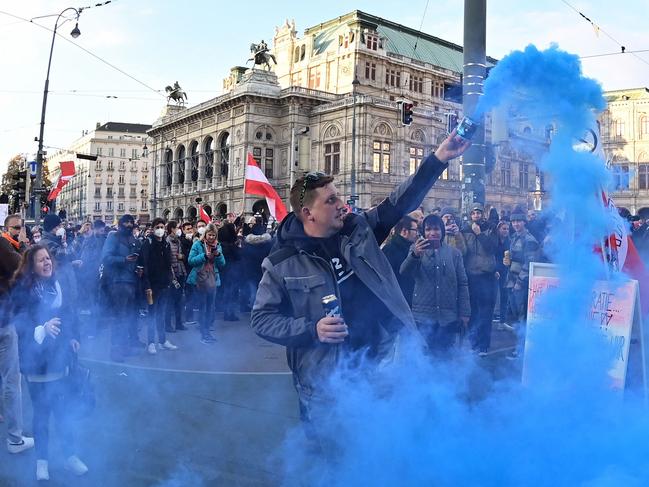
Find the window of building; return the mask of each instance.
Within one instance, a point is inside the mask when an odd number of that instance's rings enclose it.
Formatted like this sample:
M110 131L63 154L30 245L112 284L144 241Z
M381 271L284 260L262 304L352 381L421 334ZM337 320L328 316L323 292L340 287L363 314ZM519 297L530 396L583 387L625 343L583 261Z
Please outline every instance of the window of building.
M374 50L376 51L378 47L379 43L378 42L378 37L374 35L369 35L365 34L366 47L369 49Z
M438 98L443 99L444 95L444 85L442 82L435 80L434 79L431 85L431 96L435 98Z
M121 188L118 188L118 197L120 198L124 198L125 196L125 192L123 187L119 187Z
M304 60L305 58L305 56L306 48L304 44L300 46L300 61Z
M112 148L108 148L108 156L110 157L114 157L114 148L110 147Z
M135 148L131 150L131 158L134 159L138 159L139 157L138 153L138 149L135 149Z
M615 164L612 168L614 183L614 190L622 190L629 189L630 185L629 174L629 164Z
M112 198L113 196L113 188L108 186L106 196L108 198Z
M644 190L649 189L649 164L638 164L638 188Z
M386 72L386 85L394 87L400 87L401 85L401 75L400 71L392 69L387 69Z
M173 153L171 149L166 149L164 157L164 165L165 171L164 182L166 187L172 186L173 163L172 161L173 157Z
M108 135L107 138L108 140L112 140L113 138L113 136L112 135Z
M507 187L511 187L511 161L507 160L501 161L501 182L502 186Z
M124 210L124 204L123 202L119 202L118 205L118 210L119 212L123 212Z
M387 142L377 141L373 141L373 172L380 173L389 174L390 170L390 148L391 144Z
M274 176L274 150L270 148L253 147L253 157L259 166L263 170L265 175L268 179L272 179Z
M103 152L103 149L100 147L99 146L96 150L96 154L99 156L101 156Z
M220 166L218 174L221 178L227 178L229 172L230 156L230 150L231 140L230 135L227 131L221 135L220 139L219 148L219 152Z
M422 162L423 156L424 151L422 147L410 147L409 152L409 174L414 174Z
M131 187L129 197L132 198L136 198L136 189L135 187Z
M148 175L146 174L142 174L141 179L141 184L143 185L147 185L148 183Z
M122 185L125 184L125 180L124 175L119 175L118 180L118 184Z
M113 176L112 175L108 175L107 180L107 184L112 185L114 183L113 178Z
M613 121L613 128L612 133L615 138L621 138L624 136L625 132L625 124L624 120L620 119L616 119L618 120Z
M125 165L126 167L125 161L120 161L119 164L119 169L120 171L124 171L126 169Z
M97 201L94 205L94 211L97 212L101 211L101 203Z
M328 174L338 174L340 170L340 142L336 142L332 143L325 144L324 156L325 160L325 172Z
M120 148L120 156L121 158L125 158L126 156L126 149L124 148Z
M320 68L318 67L314 67L309 70L309 82L308 87L311 89L316 89L320 87Z
M374 81L376 78L376 63L366 62L365 71L365 78Z
M137 163L134 159L132 162L131 160L131 171L137 171Z
M107 167L108 171L113 171L114 169L113 161L111 160L109 160L107 164Z
M95 198L100 198L101 196L101 187L99 186L95 186L95 195L94 193Z
M519 187L522 189L527 190L529 186L529 173L528 164L524 163L520 163L519 180Z
M410 91L413 91L418 93L422 93L423 91L423 77L419 76L410 76L409 81L409 87Z
M102 162L101 160L97 160L95 164L95 170L97 171L101 171L102 169Z
M106 204L106 207L107 211L112 211L113 209L113 203L112 201L108 201Z

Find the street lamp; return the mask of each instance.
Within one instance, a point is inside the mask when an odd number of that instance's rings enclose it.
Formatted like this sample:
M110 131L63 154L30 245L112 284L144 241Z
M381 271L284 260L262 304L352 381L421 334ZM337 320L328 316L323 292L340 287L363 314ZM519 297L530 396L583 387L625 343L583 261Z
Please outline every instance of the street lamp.
M45 120L50 71L54 45L59 21L64 14L69 11L73 11L76 15L76 23L75 27L70 34L75 40L81 33L78 27L78 20L81 12L72 6L63 10L57 17L53 31L52 40L48 63L46 78L44 87L39 137L38 138L38 148L36 160L36 176L34 190L42 191L43 155L44 157L43 143ZM41 210L40 205L35 205L35 220L36 224L40 224L41 216Z
M355 70L354 75L354 79L352 83L353 110L352 117L352 135L351 133L352 141L351 155L350 188L351 192L350 199L353 201L352 208L357 207L358 196L356 193L356 90L360 83Z

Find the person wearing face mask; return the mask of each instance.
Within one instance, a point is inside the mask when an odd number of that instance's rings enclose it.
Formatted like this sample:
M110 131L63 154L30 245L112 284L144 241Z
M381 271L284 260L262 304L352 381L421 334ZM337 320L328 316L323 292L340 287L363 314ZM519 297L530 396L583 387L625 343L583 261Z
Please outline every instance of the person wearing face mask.
M202 237L205 233L207 224L204 221L200 220L196 223L196 227L197 233L193 238L198 239Z
M220 283L219 268L223 268L226 264L221 247L217 240L217 229L214 224L205 225L205 230L203 236L194 242L189 257L189 263L192 269L186 282L195 286L195 291L199 308L199 320L201 336L201 342L205 344L213 343L215 339L210 332L210 327L214 323L215 311L215 300L216 290Z
M183 258L182 261L185 267L185 273L187 277L191 269L188 260L189 255L194 241L195 231L194 225L191 222L187 221L183 223L182 228L183 235L180 239ZM194 286L187 282L185 282L185 313L186 325L193 325L197 324L194 317L195 313L196 303L194 290Z
M78 323L68 290L58 278L58 271L54 273L55 265L48 249L40 245L34 245L25 254L12 283L13 323L17 326L20 368L26 380L33 408L33 426L36 454L36 480L49 480L48 460L49 456L50 416L57 422L56 432L60 438L60 448L66 458L66 468L76 475L84 475L89 470L77 455L75 436L76 425L70 414L75 405L69 393L69 382L67 377L76 355L80 349Z
M80 257L82 264L78 274L80 286L86 293L86 309L88 313L93 315L91 330L90 329L91 336L95 336L97 321L101 315L98 305L100 296L99 279L99 275L101 263L101 256L106 237L105 229L106 225L102 220L95 220L91 225L91 229L81 241Z
M152 223L153 235L146 239L142 247L139 263L143 268L143 286L149 302L149 312L147 329L148 346L146 351L150 354L157 354L157 349L174 350L178 349L166 338L165 325L170 288L179 285L172 267L172 256L171 247L166 237L165 224L163 218L155 218ZM157 334L158 345L156 348L156 330Z
M42 231L40 227L39 226L35 226L31 228L31 243L37 244L40 243L42 236Z
M114 361L123 362L125 355L130 354L130 348L141 347L138 336L137 317L137 293L139 282L139 276L137 272L137 263L140 252L140 242L133 237L134 219L131 215L125 214L119 219L118 230L109 232L102 253L103 274L109 294L110 309L112 310L113 320L111 338L111 357Z
M165 331L172 333L179 330L186 330L183 321L183 307L184 289L186 278L186 270L183 262L185 259L182 248L182 241L184 240L181 229L177 227L177 223L172 220L167 223L167 241L170 247L171 261L171 267L176 280L172 285L169 292L168 308L165 314ZM171 325L172 315L175 319L175 328Z
M444 356L448 354L455 341L458 334L465 331L471 312L469 297L468 281L460 251L444 243L445 225L441 218L435 215L429 215L423 221L424 237L415 242L400 269L401 274L412 277L415 282L412 303L412 310L417 326L426 340L430 352L435 355Z

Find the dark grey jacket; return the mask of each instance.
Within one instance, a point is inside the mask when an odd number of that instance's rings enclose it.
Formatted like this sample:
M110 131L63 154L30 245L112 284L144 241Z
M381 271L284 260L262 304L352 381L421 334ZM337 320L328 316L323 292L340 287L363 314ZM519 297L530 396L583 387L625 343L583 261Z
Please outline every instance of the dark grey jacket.
M538 261L540 256L540 251L538 242L530 232L525 229L521 234L515 233L511 238L510 250L511 264L508 275L507 288L513 288L516 284L520 285L522 289L527 289L529 276L529 266L530 262Z
M496 270L495 254L497 246L497 238L495 229L491 228L488 223L484 221L480 223L481 233L477 236L471 228L470 221L462 230L463 237L466 245L466 251L464 255L465 261L465 268L467 275L471 275L494 274Z
M471 313L469 297L468 281L460 251L445 244L436 251L432 249L426 250L420 258L415 257L411 251L401 266L401 274L408 275L414 278L415 284L412 306L413 315L417 323L438 323L443 327L457 322L460 317L470 317Z
M331 293L340 296L334 271L329 263L315 254L312 239L306 236L301 223L294 214L289 214L281 224L277 233L278 238L274 251L262 262L263 271L251 317L251 326L260 337L287 347L288 362L299 390L316 385L319 378L328 376L338 363L341 347L319 342L316 331L316 323L325 315L321 299ZM431 154L421 165L417 172L396 188L390 196L377 206L359 215L349 214L341 232L341 252L358 278L381 300L392 316L386 318L384 327L377 324L376 332L379 336L380 348L376 355L378 359L386 357L394 348L397 332L404 327L416 331L413 317L389 263L379 246L387 237L391 229L403 215L417 208L434 183L447 166Z

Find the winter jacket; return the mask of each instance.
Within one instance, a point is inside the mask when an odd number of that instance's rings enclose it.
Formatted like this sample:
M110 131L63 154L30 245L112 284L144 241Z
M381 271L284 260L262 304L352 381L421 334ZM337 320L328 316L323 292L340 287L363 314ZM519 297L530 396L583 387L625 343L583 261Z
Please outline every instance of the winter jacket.
M503 262L504 256L504 251L509 251L511 246L511 242L509 237L506 237L502 242L498 236L497 241L495 256L496 262L496 270L500 276L500 281L503 285L506 281L509 269Z
M10 282L15 272L20 265L21 260L21 256L15 248L5 238L0 238L0 328L9 325L9 316L11 301L9 289Z
M248 234L245 238L241 254L244 267L244 272L245 278L255 283L260 282L262 275L262 262L269 254L273 246L273 239L271 234L263 232L258 234L252 233Z
M98 279L99 271L102 262L101 258L104 244L106 240L106 235L94 235L83 240L80 253L80 259L82 260L81 275L88 279Z
M415 282L412 307L414 317L417 323L439 323L442 327L458 322L460 317L470 317L471 313L469 297L468 280L465 272L463 260L459 250L443 244L438 250L430 249L426 250L421 257L417 257L410 251L400 269L401 274L413 277Z
M396 276L404 296L409 305L412 305L412 297L415 284L414 279L409 275L401 274L400 269L410 250L411 242L396 233L391 240L382 249L388 260L393 271Z
M185 270L186 277L190 272L191 268L188 262L188 258L194 241L193 239L188 239L184 234L178 239L180 240L181 252L183 256L182 262L184 266Z
M461 230L466 244L465 263L465 268L467 275L493 274L496 269L496 265L495 254L497 242L497 237L494 229L490 227L486 221L480 222L481 232L478 236L473 232L470 222Z
M188 260L191 270L187 279L187 283L191 285L196 285L197 281L198 273L203 266L208 262L204 243L200 240L196 240L192 246ZM219 287L221 283L219 269L225 267L226 261L222 251L221 245L217 243L216 247L216 251L219 255L213 259L213 264L216 281L216 286Z
M69 299L73 302L78 298L78 291L76 275L72 267L71 262L77 258L72 245L69 246L63 243L62 239L51 232L43 232L41 240L39 244L44 246L48 249L56 268L57 274L57 278L61 286L65 287Z
M122 283L126 283L135 285L139 279L136 272L137 261L127 261L126 257L131 254L140 252L140 242L130 234L126 235L119 231L113 231L108 234L102 253L103 275L109 284Z
M20 369L23 374L30 375L63 374L70 363L73 352L69 341L73 339L79 340L79 329L76 315L71 305L71 300L66 288L53 277L46 281L37 280L33 285L28 286L23 282L19 282L12 291L11 298L14 307L11 321L15 326L18 336ZM44 324L54 317L61 319L60 333L55 339L46 334L43 341L39 344L35 339L34 334L36 327ZM58 288L59 299L56 299Z
M251 316L251 326L260 337L287 347L287 358L299 394L320 384L319 379L327 376L338 366L341 356L339 347L319 342L315 325L325 314L321 300L324 295L335 294L341 302L335 271L331 264L316 254L313 240L306 235L301 223L292 212L280 224L277 234L277 243L272 253L263 262L263 276L260 282ZM375 333L379 338L380 348L375 355L377 360L388 358L394 351L397 333L405 327L413 333L417 333L412 314L389 262L379 247L399 220L406 214L418 208L435 181L448 166L431 154L425 159L416 172L397 187L392 194L377 206L361 214L348 214L340 233L340 252L357 277L382 303L389 312L384 321L388 326L377 323Z
M172 261L171 248L169 243L164 237L160 240L153 236L145 240L141 248L138 262L143 268L142 284L144 289L160 290L169 287L173 280Z
M183 252L181 237L169 235L167 238L167 242L169 243L171 255L171 267L175 277L179 282L184 282L187 274L184 262L178 259L178 254L182 254L184 259L185 255Z
M517 284L523 289L527 289L528 285L529 271L529 266L530 262L538 262L539 256L539 245L535 238L525 229L523 232L514 234L511 238L510 252L511 262L507 282L507 288L513 288Z

